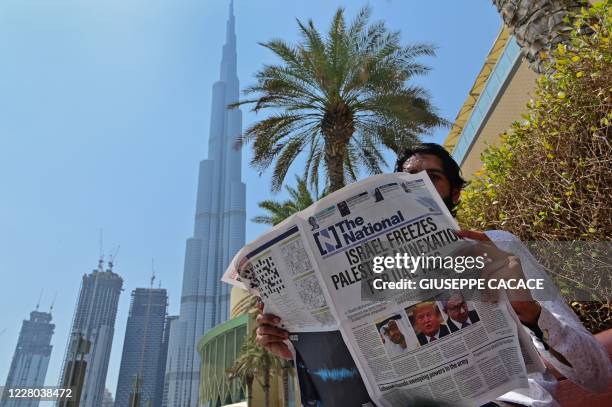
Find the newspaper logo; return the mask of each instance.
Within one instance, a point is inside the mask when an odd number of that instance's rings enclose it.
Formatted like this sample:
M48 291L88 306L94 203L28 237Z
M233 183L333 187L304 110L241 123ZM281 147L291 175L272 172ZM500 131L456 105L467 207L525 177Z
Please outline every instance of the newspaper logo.
M322 256L332 253L345 246L359 243L371 237L406 221L403 215L399 209L396 213L379 221L366 223L363 217L359 216L353 219L346 219L329 226L325 229L314 233L313 237Z
M334 252L342 247L342 243L334 226L332 225L327 228L313 234L314 239L317 245L319 251L321 255L323 255Z

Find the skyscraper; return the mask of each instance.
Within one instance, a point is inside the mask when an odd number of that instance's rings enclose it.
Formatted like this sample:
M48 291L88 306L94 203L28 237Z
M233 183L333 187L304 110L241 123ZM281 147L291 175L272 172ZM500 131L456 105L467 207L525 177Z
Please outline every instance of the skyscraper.
M112 261L105 272L102 259L97 268L87 275L83 275L81 287L62 370L61 384L68 387L81 384L80 397L80 407L98 407L102 405L104 394L107 372L111 350L119 298L122 288L123 281L121 277L112 271ZM63 406L62 401L57 404Z
M208 145L208 158L200 162L194 231L193 237L187 239L179 320L172 323L166 378L168 385L168 405L174 407L197 406L198 396L200 361L196 345L199 338L208 330L228 318L230 287L219 282L222 274L234 254L244 245L245 233L245 184L241 182L241 152L233 147L242 129L242 112L238 109L228 110L227 105L239 100L239 82L237 76L237 65L235 23L232 3L230 3L229 17L226 27L226 38L220 68L220 79L213 85L210 130Z
M178 320L179 316L167 316L165 322L163 339L162 344L162 348L160 362L159 364L160 368L158 372L158 385L162 392L161 407L167 407L167 397L168 385L166 382L166 375L165 375L168 357L169 344L169 340L170 336L171 326L173 322Z
M51 313L37 311L38 307L30 313L30 319L23 321L17 344L6 381L5 388L40 388L44 383L52 348L50 344L55 325L51 323L52 318ZM6 399L0 402L0 407L35 407L39 406L39 401L35 400Z
M107 389L105 389L101 407L114 407L114 402L113 397L109 390Z
M160 378L159 370L164 371L166 362L164 340L164 331L168 299L166 290L159 288L136 288L132 293L132 297L126 330L115 398L115 407L129 407L135 406L161 407L163 387L159 382ZM135 397L138 392L138 403L130 403L131 398Z

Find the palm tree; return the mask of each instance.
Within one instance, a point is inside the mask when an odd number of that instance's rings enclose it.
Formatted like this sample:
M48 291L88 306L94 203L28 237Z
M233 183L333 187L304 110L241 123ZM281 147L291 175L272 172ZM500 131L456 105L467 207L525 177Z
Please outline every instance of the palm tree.
M268 214L254 217L252 221L256 223L275 225L281 222L290 216L298 212L307 208L319 199L326 195L326 191L319 195L316 191L314 195L309 190L305 179L296 176L296 188L288 186L285 187L291 198L283 202L272 200L264 200L257 205L268 212Z
M282 373L281 377L283 386L283 407L288 407L290 402L289 397L289 377L294 375L294 370L292 364L287 360L280 360L280 366Z
M242 346L238 357L231 368L227 369L227 373L230 380L239 379L246 388L247 394L247 405L252 406L253 386L253 382L257 373L258 360L261 350L252 342L247 339Z
M255 341L256 334L254 329L242 345L239 354L231 368L227 369L227 373L230 380L236 379L240 379L247 390L247 405L252 407L253 383L256 379L264 391L264 406L269 407L271 385L270 380L273 373L280 374L282 379L283 387L283 403L284 407L288 406L289 375L293 375L293 370L290 364L286 361L272 354L258 345ZM254 296L249 303L250 307L249 314L257 315L260 311L257 305L259 300Z
M258 380L264 392L264 406L269 406L270 402L270 381L272 372L282 373L282 363L280 359L255 343L255 336L253 332L244 343L240 350L240 354L228 372L230 379L239 378L247 388L247 402L250 407L252 404L252 387L254 380Z
M574 13L587 3L586 1L574 0L492 0L510 32L515 37L531 67L539 74L544 72L543 62L551 49L555 48L560 43L568 41L572 30Z
M321 166L325 171L324 179L331 193L344 186L346 179L355 180L362 165L369 173L381 173L381 165L386 165L380 148L384 146L398 152L438 126L447 124L435 112L424 89L407 83L414 76L427 73L429 68L415 61L418 56L434 56L434 48L425 44L401 46L399 32L389 31L382 21L368 26L371 9L366 7L359 12L353 22L347 26L343 8L337 10L328 33L325 37L316 29L311 19L306 25L297 20L302 40L294 45L278 39L261 44L279 57L280 64L264 66L256 75L256 83L243 91L249 97L229 107L236 107L243 104L253 104L252 112L271 111L267 117L249 127L240 138L239 143L253 142L254 155L250 165L262 172L273 164L272 190L279 190L291 164L302 153L306 153L306 163L303 177L313 185L318 185Z

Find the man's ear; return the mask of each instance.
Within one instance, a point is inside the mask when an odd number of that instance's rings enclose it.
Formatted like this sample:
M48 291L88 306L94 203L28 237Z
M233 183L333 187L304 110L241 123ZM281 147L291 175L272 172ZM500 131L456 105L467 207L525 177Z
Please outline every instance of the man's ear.
M459 201L460 197L461 189L457 188L454 188L451 193L451 197L454 204L457 204Z

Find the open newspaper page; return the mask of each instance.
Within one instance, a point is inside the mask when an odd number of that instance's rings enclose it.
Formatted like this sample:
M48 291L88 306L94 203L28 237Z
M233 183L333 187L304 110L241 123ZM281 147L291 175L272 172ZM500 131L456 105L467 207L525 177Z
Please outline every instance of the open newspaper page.
M432 402L436 405L478 405L527 384L525 362L529 371L541 369L541 363L529 338L517 337L517 323L507 302L490 303L480 300L481 292L464 287L421 287L421 283L444 278L455 283L470 280L472 270L458 254L466 243L454 234L458 227L425 172L418 174L398 174L378 175L345 187L271 229L237 253L222 279L263 299L265 312L279 316L294 345L296 364L304 404L393 406L414 403ZM401 265L382 264L379 260L386 258L404 259L410 261ZM441 258L453 260L443 266L434 261Z
M240 250L235 256L224 275L221 281L240 287L261 298L265 305L266 312L279 316L283 322L282 327L291 332L302 332L323 331L337 329L337 323L330 312L312 258L304 246L306 242L298 230L298 217L292 216Z
M425 264L425 260L451 254L460 239L453 233L457 226L425 173L379 175L349 186L323 199L299 214L308 243L305 247L316 264L326 300L339 324L340 331L373 401L379 406L393 406L432 401L438 405L477 405L491 400L511 390L527 385L527 374L517 335L517 325L510 315L505 303L491 303L480 301L478 292L418 289L419 280L426 281L443 276L445 270L450 278L463 279L458 255L450 258L457 264L443 267ZM413 269L394 266L378 273L374 271L378 258L405 254L412 256ZM452 319L459 306L468 317L460 322ZM377 289L382 281L394 283L401 289ZM414 263L414 258L420 258L421 265Z

